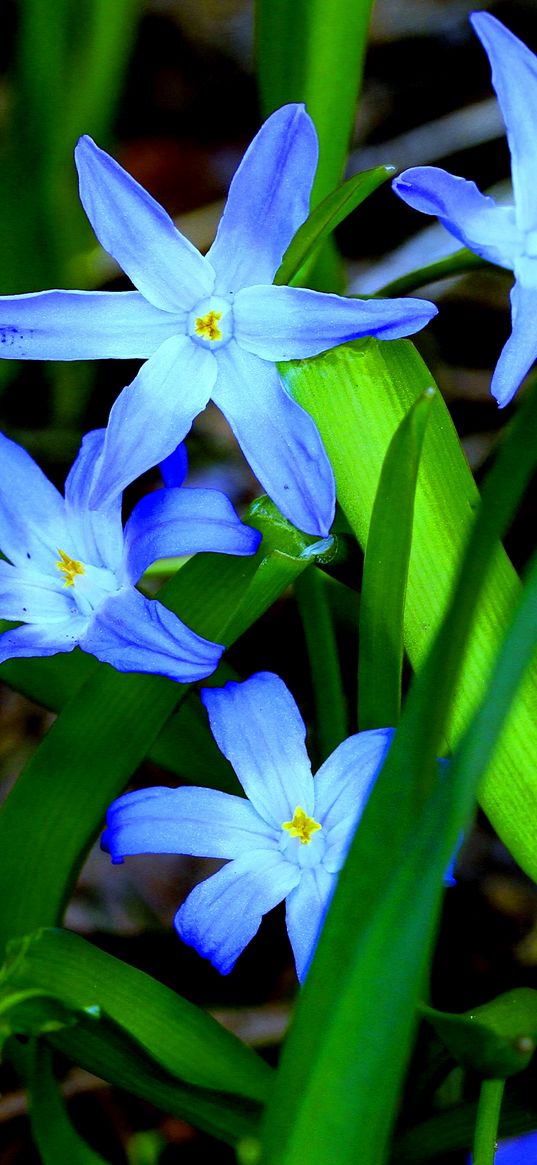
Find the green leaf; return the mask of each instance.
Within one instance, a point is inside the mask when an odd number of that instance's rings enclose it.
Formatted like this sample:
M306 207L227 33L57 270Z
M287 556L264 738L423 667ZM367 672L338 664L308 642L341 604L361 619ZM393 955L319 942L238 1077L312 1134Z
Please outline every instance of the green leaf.
M265 116L288 102L304 102L317 128L320 150L318 167L312 193L313 208L331 193L342 179L362 80L367 35L373 0L258 0L255 8L258 73L262 109ZM328 239L317 259L315 272L308 277L308 285L331 291L342 290L341 265L335 249Z
M295 581L295 594L304 632L314 693L316 734L321 761L326 759L347 735L347 704L343 685L336 640L328 596L329 579L312 566Z
M403 653L405 599L412 538L415 493L423 441L435 390L430 388L417 398L395 432L383 462L373 508L366 546L360 604L359 706L359 730L395 725L399 722Z
M459 1015L438 1011L422 1004L419 1012L432 1026L444 1042L457 1062L484 1078L502 1079L517 1073L526 1068L537 1047L537 992L529 988L518 988L502 995L490 1002Z
M350 213L394 173L396 168L391 166L379 166L373 169L355 175L331 192L312 212L296 233L286 252L274 279L275 284L290 285L306 262L315 256L320 245Z
M18 1049L14 1057L17 1061L17 1067L27 1086L30 1120L33 1137L44 1165L56 1165L60 1162L71 1162L75 1165L107 1165L103 1158L80 1137L69 1120L59 1088L53 1072L51 1050L41 1042L36 1040L26 1049Z
M314 206L331 192L341 179L355 114L362 74L369 21L373 0L259 0L256 9L257 54L260 91L265 115L288 102L304 102L317 127L320 143L320 158L312 200Z
M262 1059L207 1014L149 976L119 961L68 931L43 930L11 945L4 975L5 989L13 992L14 987L44 987L52 981L65 1006L80 1013L77 1026L48 1033L48 1040L67 1056L94 1073L230 1141L255 1133L260 1105L266 1098L273 1074ZM83 1013L90 1008L98 1008L100 1021L88 1020Z
M412 686L399 729L368 802L340 877L287 1044L271 1103L267 1111L265 1162L296 1165L309 1128L315 1127L315 1137L307 1149L311 1165L325 1160L334 1127L338 1128L338 1159L344 1165L359 1160L369 1165L385 1162L414 1029L417 997L426 968L437 919L442 877L471 813L483 771L478 750L464 746L483 737L473 729L487 705L488 689L481 693L482 705L446 776L439 771L434 752L444 730L462 659L467 660L473 622L482 609L481 577L499 558L498 534L503 533L537 458L537 393L527 398L484 490L484 501L459 569L456 589L430 654ZM534 639L512 674L492 737L482 747L488 761L504 722L529 653L534 649ZM494 691L502 669L502 649L491 677L490 690ZM533 577L523 594L532 598Z
M335 471L339 500L362 547L366 545L371 514L384 456L394 432L416 397L432 384L431 376L410 341L380 342L370 340L338 348L315 359L281 366L281 372L293 396L316 420ZM425 436L414 510L414 528L405 611L405 646L415 671L422 666L448 602L478 502L478 494L444 402L438 393L431 405L431 415ZM537 784L533 759L537 750L537 722L534 715L537 681L537 669L533 666L519 694L505 731L480 789L480 801L501 836L530 876L537 876L537 848L532 822L537 813ZM458 683L447 729L450 742L455 745L487 688L493 662L520 588L516 574L499 545L485 579L462 675ZM528 443L537 447L537 434L529 432Z
M77 1015L63 1003L62 999L49 990L41 988L26 988L0 992L0 1051L4 1044L12 1035L35 1036L54 1031L66 1026L73 1026L77 1021Z

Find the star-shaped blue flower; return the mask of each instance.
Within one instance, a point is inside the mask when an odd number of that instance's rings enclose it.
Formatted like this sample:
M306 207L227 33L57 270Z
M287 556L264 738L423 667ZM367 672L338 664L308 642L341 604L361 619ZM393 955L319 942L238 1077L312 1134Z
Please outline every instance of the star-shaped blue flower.
M360 301L272 284L287 246L307 216L319 149L314 125L301 104L284 106L268 119L250 146L234 178L215 241L205 258L179 233L163 208L88 136L81 139L76 150L81 200L99 240L140 290L122 293L53 291L1 300L0 356L20 359L148 358L134 382L121 393L111 412L104 455L108 491L121 490L127 482L167 456L188 432L193 420L211 397L225 415L255 475L284 515L303 531L326 536L334 516L334 484L332 470L313 420L287 395L274 362L312 356L357 337L372 335L387 339L408 335L423 327L437 310L432 304L414 299ZM92 494L91 505L104 502L103 485Z
M241 523L228 499L215 489L164 488L142 498L122 529L120 492L98 510L88 509L88 496L101 475L106 431L97 430L87 434L66 482L64 499L24 449L0 433L0 548L8 561L0 560L0 617L24 624L0 636L0 662L13 657L47 656L72 650L76 645L119 670L158 673L185 683L211 675L218 663L224 648L199 637L158 601L145 598L134 586L149 565L159 558L190 554L203 550L243 555L255 552L261 535Z
M285 898L287 927L300 981L307 972L337 879L359 819L390 744L394 730L365 731L342 742L313 777L305 745L305 727L291 694L277 675L261 672L242 683L229 682L221 689L205 689L202 694L216 743L235 769L248 800L209 788L152 788L125 794L110 806L102 845L118 863L127 855L143 853L174 853L230 859L220 871L198 885L177 912L175 923L179 936L225 975L258 930L262 916Z
M500 208L491 197L482 195L474 183L435 167L416 167L403 172L392 184L396 193L413 208L437 216L446 228L467 247L491 262L514 271L515 281L511 294L512 334L504 347L492 378L491 391L501 408L510 402L537 355L537 58L521 41L490 14L482 12L471 15L472 24L488 55L492 66L492 79L506 128L511 155L514 205Z

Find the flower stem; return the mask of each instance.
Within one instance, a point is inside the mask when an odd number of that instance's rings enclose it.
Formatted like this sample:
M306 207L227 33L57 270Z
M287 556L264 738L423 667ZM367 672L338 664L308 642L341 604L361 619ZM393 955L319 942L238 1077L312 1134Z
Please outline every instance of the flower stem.
M498 1126L505 1081L493 1079L482 1081L477 1112L472 1159L473 1165L494 1165Z
M323 761L347 735L346 706L333 624L326 589L330 582L314 567L310 567L296 580L295 591L299 612L303 626L311 672L316 712L318 747Z

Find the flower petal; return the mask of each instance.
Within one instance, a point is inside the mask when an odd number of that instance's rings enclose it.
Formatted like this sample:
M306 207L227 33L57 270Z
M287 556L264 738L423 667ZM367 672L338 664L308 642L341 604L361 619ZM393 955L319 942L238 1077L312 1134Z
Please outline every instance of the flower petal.
M321 866L308 870L303 870L300 882L290 893L286 902L286 924L295 960L298 981L303 982L311 961L336 883L336 877Z
M165 853L230 859L261 848L278 848L274 833L259 816L248 800L209 788L183 787L175 789L163 787L147 789L127 794L114 801L107 813L107 826L101 842L103 848L110 852L113 860L117 862L127 855L146 853Z
M213 399L227 419L249 464L265 490L287 519L302 531L324 537L328 534L334 516L335 490L333 472L314 421L287 393L274 365L247 352L232 341L218 353L218 378L213 391Z
M113 159L96 145L90 137L84 136L79 141L75 151L75 159L79 175L80 198L97 237L104 248L119 264L149 302L166 311L190 310L198 300L211 294L214 281L214 273L209 263L177 229L166 211Z
M289 104L276 111L263 125L244 156L231 184L226 205L215 240L207 256L216 272L215 294L233 292L253 282L271 283L289 243L309 212L309 201L318 158L318 144L315 128L303 105Z
M80 643L81 648L121 671L162 674L180 682L188 683L208 676L215 670L223 651L223 647L205 640L188 628L171 612L156 600L148 600L132 587L125 587L103 601L97 609Z
M85 625L85 620L69 619L63 623L31 624L21 626L15 629L4 632L0 637L0 663L13 658L47 657L62 652L69 652L78 645L80 637L80 631Z
M53 568L58 546L63 546L67 535L64 499L25 450L0 432L0 458L2 466L2 474L0 480L0 548L13 564L48 570Z
M170 487L178 487L183 484L188 472L188 457L185 443L181 442L174 451L167 456L159 465L160 472L165 486Z
M80 450L66 480L65 492L66 515L73 538L73 545L81 559L95 566L103 566L115 572L120 566L123 553L123 532L121 514L122 499L121 492L115 495L106 508L90 510L88 504L92 489L99 481L101 473L102 455L106 433L104 428L87 433L83 438Z
M115 358L147 358L165 340L179 330L181 317L162 312L150 304L137 292L96 292L53 290L27 295L0 297L0 359L47 359L69 360Z
M310 816L313 809L313 780L305 743L305 727L295 702L282 680L271 672L259 672L242 683L228 682L221 688L204 688L200 696L208 712L211 730L220 749L232 765L247 795L260 815L277 830L281 830L282 823L290 819L298 805Z
M356 824L360 817L379 771L387 754L394 732L392 728L363 731L344 740L325 761L314 777L315 807L314 814L321 822L327 834L350 814Z
M301 878L298 866L285 861L279 853L260 851L242 855L194 888L177 913L175 919L175 925L182 940L211 962L224 975L231 971L238 957L257 932L263 915L284 899Z
M36 571L27 571L24 567L18 568L0 560L0 617L4 619L29 623L39 623L62 622L70 618L79 616L79 611L71 588L64 588L60 571L56 571L57 579L52 575L40 574Z
M183 488L163 488L142 498L133 511L125 527L125 573L130 582L136 582L151 563L160 558L185 555L205 551L243 555L255 553L261 539L260 532L242 524L228 498L221 492L209 489Z
M537 309L537 287L525 287L518 278L511 291L512 333L502 351L491 380L491 391L499 406L503 407L511 401L523 379L537 358L537 330L535 325Z
M307 289L281 286L252 286L238 293L235 299L234 312L236 340L241 347L266 360L283 361L314 356L335 346L365 336L377 336L386 340L409 335L426 325L437 312L437 308L427 301L413 298L388 300L376 299L362 300L321 293Z
M515 210L511 207L499 207L491 197L483 195L474 183L435 167L415 167L405 171L392 182L393 189L406 203L415 209L438 217L448 231L474 252L493 263L512 269L516 256L523 249L523 239L515 220Z
M217 367L214 355L184 336L175 336L165 342L143 366L133 382L123 390L112 407L107 428L99 481L94 486L90 500L92 508L102 507L142 473L157 464L173 450L189 430L196 415L205 408L216 378Z
M535 201L535 190L537 182L537 58L528 47L490 13L472 13L470 20L489 57L492 70L492 79L506 128L510 151L517 223L522 230L535 230L537 226L537 207Z

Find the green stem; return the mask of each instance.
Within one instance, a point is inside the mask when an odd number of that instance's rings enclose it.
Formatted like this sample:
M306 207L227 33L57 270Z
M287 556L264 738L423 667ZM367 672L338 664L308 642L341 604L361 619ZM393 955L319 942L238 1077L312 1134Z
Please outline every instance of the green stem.
M416 290L428 284L448 278L465 274L471 271L487 267L490 269L491 265L472 252L465 248L425 266L405 274L391 281L378 290L373 297L399 296Z
M311 672L316 710L317 734L320 756L324 760L347 735L346 704L332 619L326 589L329 581L314 567L307 569L295 582L295 593L304 632Z
M505 1080L482 1080L476 1120L472 1160L474 1165L494 1165L496 1148L496 1142L500 1112L504 1089Z

